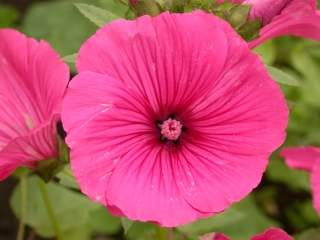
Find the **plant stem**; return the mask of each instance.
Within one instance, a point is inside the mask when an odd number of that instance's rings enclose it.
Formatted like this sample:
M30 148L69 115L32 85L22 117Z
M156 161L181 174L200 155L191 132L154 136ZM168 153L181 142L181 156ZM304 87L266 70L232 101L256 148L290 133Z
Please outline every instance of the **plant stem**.
M168 229L160 227L161 226L157 226L156 235L156 239L159 240L168 240Z
M21 217L20 219L18 232L17 236L17 240L22 240L24 239L25 229L26 208L27 194L27 181L26 174L22 174L20 177L20 187L21 193L20 191L21 196L21 200L20 204L21 210Z
M57 240L63 240L59 224L54 212L53 209L48 193L46 184L43 180L39 178L38 180L39 186L40 191L44 202L47 210L48 216L54 229L54 230L56 237Z

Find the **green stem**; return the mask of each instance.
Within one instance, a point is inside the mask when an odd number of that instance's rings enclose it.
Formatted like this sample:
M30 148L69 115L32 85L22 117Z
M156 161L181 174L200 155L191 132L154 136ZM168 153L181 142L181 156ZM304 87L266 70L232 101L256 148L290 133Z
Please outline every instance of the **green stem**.
M21 207L21 217L20 219L18 232L17 236L17 240L22 240L24 239L25 229L26 210L27 192L27 181L26 174L22 174L20 177L21 202L20 209Z
M54 229L54 230L56 237L57 240L63 240L59 224L54 212L53 209L48 193L46 184L43 180L39 178L38 180L39 186L40 191L44 202L47 210L48 216Z
M156 240L168 240L168 230L167 228L163 228L159 226L157 226L156 235Z

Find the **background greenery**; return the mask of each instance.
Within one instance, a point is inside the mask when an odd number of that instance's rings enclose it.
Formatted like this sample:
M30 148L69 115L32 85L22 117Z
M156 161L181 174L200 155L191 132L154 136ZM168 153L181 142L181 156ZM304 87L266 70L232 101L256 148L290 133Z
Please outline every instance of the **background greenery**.
M195 239L202 234L215 231L227 233L235 240L247 240L252 235L263 231L270 226L280 226L299 240L320 240L320 219L313 209L308 174L301 171L288 169L281 158L275 153L263 180L257 189L248 197L225 212L214 217L196 222L170 231L171 236L175 239ZM286 145L320 145L320 43L289 37L284 37L269 42L256 50L263 58L266 64L282 68L288 75L283 78L296 79L296 86L281 85L289 102L291 113ZM50 1L46 0L0 0L0 27L12 27L38 39L46 39L64 57L69 61L73 70L71 55L77 52L82 42L96 31L98 27L82 15L73 3L88 3L109 11L110 15L104 15L106 21L119 17L125 17L129 8L113 0L66 0L62 1L54 0ZM56 181L48 184L48 192L56 215L59 220L65 240L85 240L94 239L98 240L119 239L153 239L160 232L154 225L147 223L132 222L111 216L103 207L93 203L80 194L78 187L69 170L66 169L58 175ZM9 201L15 216L21 217L21 199L25 198L27 203L26 208L25 221L28 226L26 239L48 239L53 238L54 232L48 216L38 187L39 181L36 176L32 176L22 183L13 179L0 183L0 207L0 240L13 240L17 230L17 222L13 221L11 226L6 225L1 227L1 223L8 221L10 215L6 209ZM24 174L17 172L16 178ZM23 190L20 184L24 184Z

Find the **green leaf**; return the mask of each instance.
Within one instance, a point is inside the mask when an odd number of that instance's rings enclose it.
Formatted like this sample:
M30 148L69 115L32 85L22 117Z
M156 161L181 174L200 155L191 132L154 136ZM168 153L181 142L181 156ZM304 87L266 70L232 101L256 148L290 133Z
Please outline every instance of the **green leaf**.
M75 53L76 54L71 54L66 56L62 58L62 60L68 63L75 63L76 62L77 54Z
M121 218L121 223L123 228L125 232L126 235L127 233L132 226L134 222L124 217Z
M272 65L274 63L276 56L276 50L275 45L273 41L269 41L261 45L254 49L254 51L262 57L264 63L268 65Z
M19 15L17 10L14 8L10 6L6 5L0 4L0 26L1 28L6 27L11 27L15 25L16 20L17 20Z
M89 201L82 195L64 188L54 183L49 183L47 186L48 192L56 217L59 221L62 232L71 231L71 230L87 223L91 211L97 208L97 205ZM38 178L34 176L28 179L28 183L27 190L28 188L27 198L26 215L25 219L27 224L36 230L38 234L44 237L54 237L54 231L50 221L40 192L38 186ZM19 183L15 189L11 198L10 203L13 210L17 217L20 218L21 214L20 207L21 192Z
M98 208L92 211L91 210L89 224L92 230L97 233L110 235L111 234L115 234L121 230L121 222L120 218L112 216L107 210L107 209L102 206Z
M294 86L300 86L300 82L292 75L279 69L275 67L270 66L266 66L267 69L272 78L277 82L285 85Z
M95 6L82 3L75 3L74 5L77 7L82 14L95 24L100 27L104 26L107 23L120 17L108 11L101 8Z
M311 229L304 232L296 236L295 237L296 240L320 240L320 228L316 228L318 229Z
M49 42L59 52L61 56L64 56L78 52L79 49L82 43L94 33L95 33L98 27L85 18L74 5L74 3L88 3L104 9L120 17L124 17L128 9L129 8L115 1L111 0L65 0L61 1L41 1L32 4L26 13L22 26L22 30L28 35L39 39L43 39Z
M267 176L270 180L281 183L285 184L293 189L297 189L309 191L310 187L309 174L303 171L299 170L290 169L282 160L278 159L272 159L269 164L267 172Z
M256 204L252 198L248 197L239 203L236 204L221 214L219 214L210 218L197 221L197 222L177 228L186 235L195 237L210 232L222 232L230 236L234 240L247 240L254 235L259 233L263 231L267 228L271 226L277 226L278 224L265 216L256 205Z

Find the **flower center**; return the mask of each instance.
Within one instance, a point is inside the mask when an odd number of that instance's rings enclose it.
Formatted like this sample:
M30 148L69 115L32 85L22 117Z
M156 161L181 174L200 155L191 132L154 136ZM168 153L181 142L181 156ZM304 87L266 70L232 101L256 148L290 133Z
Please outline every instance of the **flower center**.
M178 121L174 119L169 118L160 125L161 133L163 137L169 140L174 141L178 140L181 134L183 125Z

